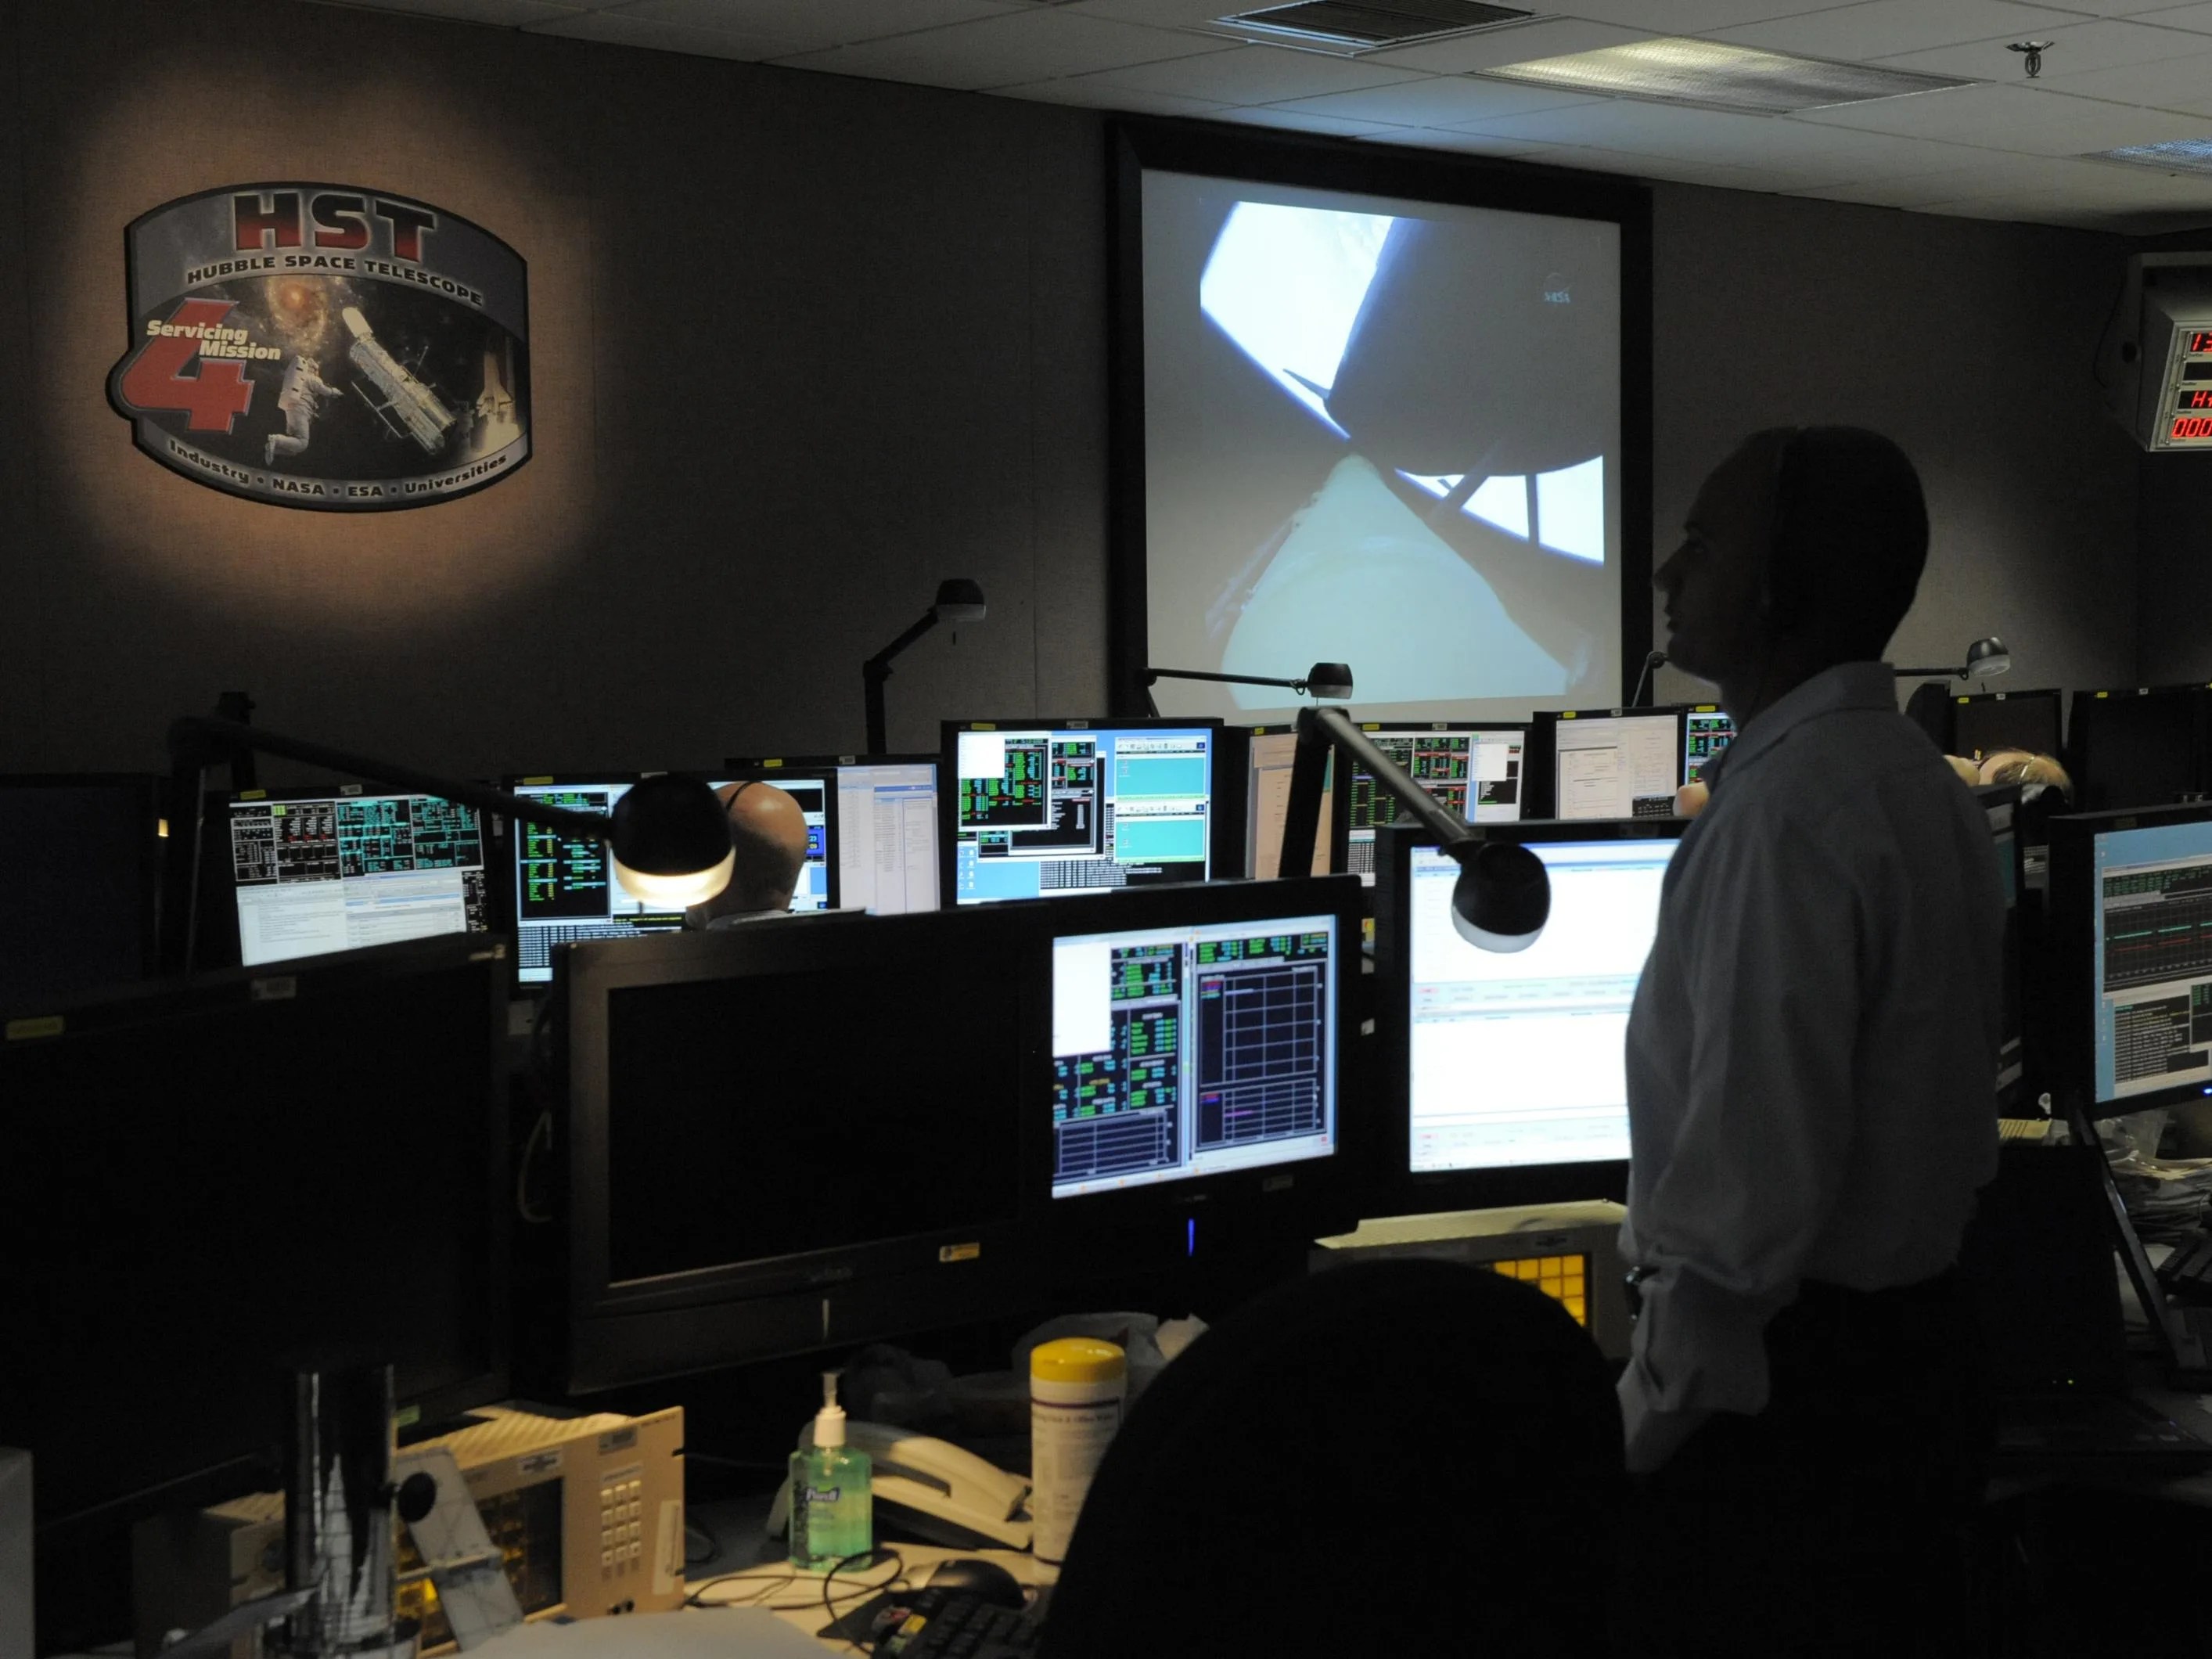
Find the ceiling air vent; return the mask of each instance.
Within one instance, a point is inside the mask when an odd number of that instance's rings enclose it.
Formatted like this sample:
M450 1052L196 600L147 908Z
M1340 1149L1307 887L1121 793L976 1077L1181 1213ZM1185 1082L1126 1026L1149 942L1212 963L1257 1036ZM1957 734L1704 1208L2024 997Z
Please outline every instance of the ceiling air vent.
M1474 30L1524 21L1534 15L1531 10L1462 0L1297 0L1293 3L1216 19L1212 29L1247 40L1300 46L1346 55L1444 38Z

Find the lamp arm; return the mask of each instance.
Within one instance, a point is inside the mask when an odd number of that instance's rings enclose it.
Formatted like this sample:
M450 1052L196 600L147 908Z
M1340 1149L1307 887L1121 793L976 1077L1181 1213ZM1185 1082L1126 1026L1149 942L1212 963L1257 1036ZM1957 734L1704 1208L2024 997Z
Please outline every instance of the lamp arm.
M1206 672L1152 668L1146 670L1147 687L1163 678L1203 682L1284 688L1304 693L1310 683L1304 678L1275 678Z
M891 673L890 662L937 625L939 619L934 605L881 651L864 661L863 669L866 753L879 754L888 751L887 721L884 686Z
M424 793L572 835L605 841L612 823L605 814L550 805L472 781L445 778L400 764L357 754L231 720L205 716L187 716L173 722L168 740L173 760L199 767L240 750L278 756L415 793ZM196 817L196 803L177 803L178 811L191 808Z
M1362 733L1345 712L1334 707L1302 709L1297 720L1298 745L1295 759L1278 875L1296 876L1310 872L1319 819L1322 781L1329 750L1334 747L1358 763L1407 812L1435 835L1439 846L1448 852L1479 839L1466 820L1445 807Z
M1932 678L1966 679L1970 677L1965 669L1957 667L1893 667L1892 672L1894 678Z

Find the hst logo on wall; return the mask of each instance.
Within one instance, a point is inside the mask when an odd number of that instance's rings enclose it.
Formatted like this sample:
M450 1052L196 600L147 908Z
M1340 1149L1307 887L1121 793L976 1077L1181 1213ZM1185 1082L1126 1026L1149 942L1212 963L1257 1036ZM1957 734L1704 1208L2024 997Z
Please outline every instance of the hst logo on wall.
M132 426L136 446L162 465L197 482L258 501L342 512L426 506L481 489L513 473L531 454L526 262L500 238L446 210L389 192L329 184L265 183L228 186L173 201L143 215L126 229L131 342L109 378L110 403Z

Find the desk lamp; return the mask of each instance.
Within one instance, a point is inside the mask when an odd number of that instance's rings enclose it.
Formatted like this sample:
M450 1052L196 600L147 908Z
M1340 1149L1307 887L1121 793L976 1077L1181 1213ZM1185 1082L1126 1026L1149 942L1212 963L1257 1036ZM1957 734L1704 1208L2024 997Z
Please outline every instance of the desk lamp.
M971 579L947 579L940 582L933 607L885 647L863 663L867 753L878 755L888 753L884 684L891 675L890 662L939 623L957 623L982 621L988 613L985 596L979 584Z
M2000 637L1990 635L1974 641L1966 651L1963 667L1897 667L1892 671L1899 678L1984 678L2005 674L2011 666L2010 653Z
M1340 750L1361 767L1413 817L1436 834L1440 848L1462 866L1450 904L1453 924L1460 936L1485 951L1508 953L1524 950L1540 937L1549 916L1549 879L1540 859L1520 843L1486 841L1460 816L1443 805L1379 750L1340 708L1302 709L1278 875L1302 876L1311 869L1326 763L1331 748Z
M167 738L172 763L173 813L183 813L191 832L170 837L172 901L163 917L162 963L165 972L189 973L196 953L198 875L206 770L211 764L246 752L279 756L393 787L428 794L607 845L617 882L633 896L661 908L678 908L706 902L726 888L733 869L734 854L723 805L705 781L673 774L655 775L627 791L611 815L549 805L478 783L453 780L218 717L187 716L173 723Z
M1354 694L1352 673L1347 664L1316 662L1299 678L1277 678L1199 671L1151 667L1146 668L1146 696L1149 713L1157 717L1160 712L1152 693L1152 686L1163 678L1221 684L1280 687L1319 699L1349 701Z

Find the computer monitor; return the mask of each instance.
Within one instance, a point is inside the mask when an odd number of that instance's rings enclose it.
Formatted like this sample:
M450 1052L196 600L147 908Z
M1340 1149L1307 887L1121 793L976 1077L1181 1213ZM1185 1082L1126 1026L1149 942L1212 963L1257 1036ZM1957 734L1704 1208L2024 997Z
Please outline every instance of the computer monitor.
M938 908L939 862L937 847L937 757L929 755L734 758L725 763L733 776L757 775L773 778L780 769L830 774L836 779L837 908L888 915Z
M1377 845L1385 862L1377 891L1376 1012L1378 1091L1390 1146L1377 1166L1376 1200L1386 1212L1411 1212L1624 1195L1628 1143L1624 1045L1630 1007L1656 933L1662 883L1686 821L1656 819L1496 826L1483 834L1525 844L1543 861L1551 881L1551 916L1540 939L1520 953L1484 952L1461 938L1450 922L1450 897L1461 868L1425 832L1394 829Z
M1717 705L1694 705L1683 711L1684 736L1682 781L1685 785L1701 781L1706 764L1718 757L1733 741L1736 732L1734 719Z
M1553 818L1567 821L1673 817L1675 793L1685 771L1683 711L1679 707L1540 714L1536 717L1553 757Z
M600 842L519 822L509 827L516 926L518 981L526 984L550 983L554 947L584 939L627 938L682 928L684 911L656 908L630 896L614 882L605 848ZM794 795L809 826L809 848L792 901L793 912L833 908L837 902L837 787L830 772L763 771L756 775ZM643 774L507 777L502 786L517 795L577 810L609 812ZM743 773L709 781L718 790L748 775Z
M569 1305L565 1385L581 1393L780 1355L839 1348L1024 1306L1032 1260L1024 1247L1023 1215L1049 1156L1046 1118L1035 1103L1036 1036L1047 1024L1034 907L872 916L849 913L618 942L584 941L558 953L568 1103Z
M1216 769L1232 775L1236 769L1233 757L1240 748L1244 757L1243 873L1251 878L1267 879L1279 876L1281 844L1288 813L1292 772L1297 747L1297 733L1294 726L1229 726L1222 732L1223 753ZM1321 876L1344 867L1342 818L1334 807L1334 755L1332 750L1325 763L1323 790L1310 873Z
M0 894L0 1004L4 1009L135 981L155 971L155 933L166 826L161 780L147 774L0 775L0 866L12 873Z
M1529 728L1524 725L1453 722L1431 723L1361 722L1359 730L1438 801L1472 823L1512 823L1521 819ZM1401 806L1356 760L1347 762L1339 803L1347 823L1347 866L1368 886L1374 885L1376 830L1401 820Z
M1985 786L1974 790L1989 826L2005 896L2006 919L2002 959L2002 1024L1996 1085L1998 1115L2011 1115L2023 1093L2026 1066L2023 970L2024 931L2021 897L2025 887L2025 847L2020 831L2019 817L2021 792L2018 786Z
M2068 768L2075 786L2075 805L2085 811L2169 805L2212 787L2212 766L2207 757L2208 715L2212 715L2212 693L2201 684L2079 691L2074 694L2069 730Z
M1953 702L1950 753L1978 760L2002 750L2020 750L2057 757L2062 750L2062 692L2056 689L1955 696Z
M946 723L944 729L940 842L945 887L958 905L1211 878L1216 868L1215 763L1222 728L1212 720L1039 720Z
M2051 820L2050 904L2061 999L2061 1050L2067 1064L2060 1083L2069 1099L2086 1103L2093 1115L2110 1115L2212 1097L2212 805L2067 816Z
M0 1042L0 1209L11 1286L7 1339L0 1347L0 1444L30 1447L35 1460L40 1614L59 1650L70 1608L109 1619L128 1604L129 1524L150 1514L222 1501L277 1484L290 1421L287 1372L294 1367L391 1362L409 1414L430 1424L508 1393L507 1244L514 1192L507 1159L506 940L459 935L161 982L9 1020Z
M486 839L479 812L428 794L380 791L371 786L246 790L228 797L226 832L241 964L249 967L406 939L490 930Z

